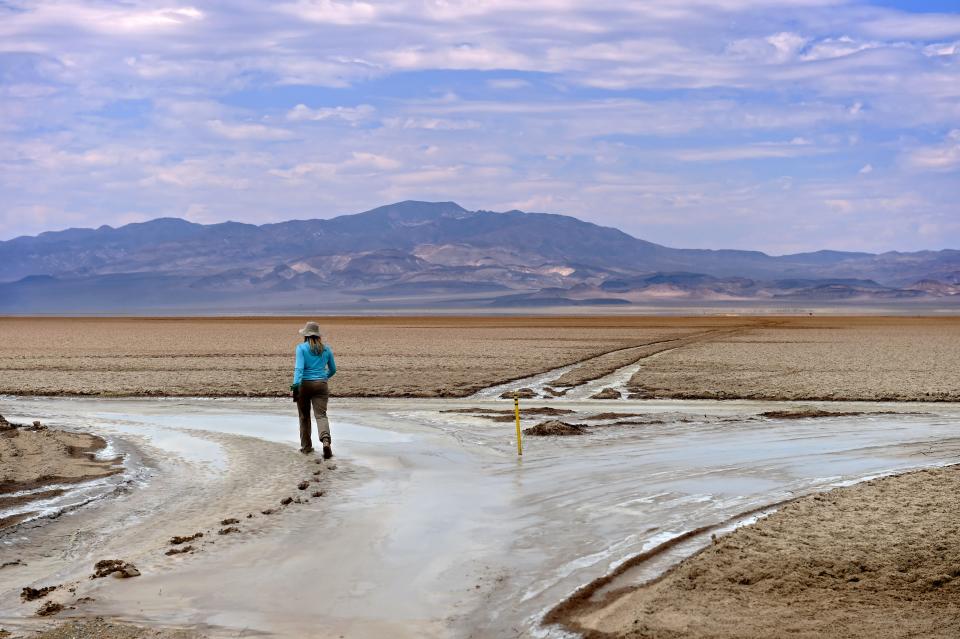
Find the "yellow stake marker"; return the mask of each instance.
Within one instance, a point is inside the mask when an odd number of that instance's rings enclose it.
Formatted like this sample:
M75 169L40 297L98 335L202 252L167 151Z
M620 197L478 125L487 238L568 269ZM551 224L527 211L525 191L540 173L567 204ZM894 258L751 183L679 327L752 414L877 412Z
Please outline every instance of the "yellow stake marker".
M522 434L520 424L519 393L514 393L515 415L518 456L522 456Z

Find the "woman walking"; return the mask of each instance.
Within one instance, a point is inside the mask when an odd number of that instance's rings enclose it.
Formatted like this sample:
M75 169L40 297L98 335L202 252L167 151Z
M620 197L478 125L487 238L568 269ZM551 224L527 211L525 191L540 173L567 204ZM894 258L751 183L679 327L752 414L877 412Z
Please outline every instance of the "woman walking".
M312 428L310 420L312 407L316 419L320 440L323 446L323 456L326 460L332 457L331 439L327 414L327 407L329 394L327 380L337 372L332 350L323 343L319 325L315 322L307 322L299 332L304 339L296 348L294 380L291 387L293 400L297 403L299 418L301 446L300 451L305 454L313 452L311 434Z

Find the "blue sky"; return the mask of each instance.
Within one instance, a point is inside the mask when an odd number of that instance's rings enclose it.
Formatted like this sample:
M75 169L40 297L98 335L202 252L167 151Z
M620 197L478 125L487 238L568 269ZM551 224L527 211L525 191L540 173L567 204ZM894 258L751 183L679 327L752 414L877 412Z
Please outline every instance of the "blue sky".
M332 0L117 2L0 0L0 239L65 227L115 225L169 215L206 223L231 219L257 223L356 212L402 199L454 200L471 209L513 209L570 214L670 246L757 249L778 254L823 248L872 251L960 248L960 0L928 2L804 0L445 0L358 2Z

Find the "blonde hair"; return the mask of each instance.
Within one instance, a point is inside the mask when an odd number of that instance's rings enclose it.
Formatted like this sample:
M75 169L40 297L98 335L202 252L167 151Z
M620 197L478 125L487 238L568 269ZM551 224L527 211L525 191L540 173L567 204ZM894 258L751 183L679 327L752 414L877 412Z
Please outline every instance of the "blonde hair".
M310 344L310 349L313 354L318 356L322 354L324 347L321 336L309 336L304 339Z

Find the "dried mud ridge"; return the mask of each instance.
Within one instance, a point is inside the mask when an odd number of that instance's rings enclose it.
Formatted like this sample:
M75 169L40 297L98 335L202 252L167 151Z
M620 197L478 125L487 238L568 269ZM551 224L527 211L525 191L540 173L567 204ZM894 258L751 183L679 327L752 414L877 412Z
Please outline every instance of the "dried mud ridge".
M183 535L176 535L170 538L168 544L173 547L162 551L165 556L172 558L195 554L216 542L208 540L214 529L218 536L242 534L241 517L226 517L219 521L220 526ZM133 578L141 574L138 568L130 562L120 559L104 559L96 563L89 579L99 579L110 576L122 578ZM64 591L71 594L76 592L80 582L50 586L23 586L20 597L24 603L46 598L55 592ZM81 597L71 602L65 594L59 601L47 600L35 614L39 616L52 616L66 609L76 609L78 605L94 600L88 597ZM297 504L308 504L311 498L322 498L325 494L323 490L314 490L309 496L279 498L279 507L267 508L260 511L264 515L278 514ZM338 465L318 458L314 460L318 467L309 479L303 480L296 485L297 490L305 490L314 483L319 483L325 471L335 471ZM9 432L16 432L19 427L0 417L3 436L10 437ZM3 563L0 567L4 569L25 565L19 558ZM247 513L242 520L255 519L254 513ZM75 454L86 456L90 451L79 451ZM104 440L91 435L99 443L106 445ZM23 463L23 455L14 457ZM32 430L45 430L35 426ZM0 639L4 636L0 629Z
M807 407L762 412L754 416L716 417L708 415L698 416L685 413L645 413L609 411L587 416L581 418L584 423L567 422L562 419L551 419L523 429L523 433L529 436L541 437L586 435L598 428L625 426L649 426L669 423L704 424L738 422L753 420L789 420L834 418L841 417L904 414L896 411L833 411ZM516 418L514 410L481 408L468 408L448 409L439 412L461 414L497 422L514 422ZM529 421L531 417L551 416L560 417L576 414L576 410L551 407L530 407L521 409L521 422Z
M106 477L123 472L121 457L105 460L98 460L95 456L107 446L107 441L96 435L47 428L38 420L28 426L9 422L0 414L0 494L34 490L55 484L73 484ZM56 474L56 469L69 465L76 475ZM22 463L23 457L33 455L31 465Z
M586 639L610 639L611 635L596 632L578 625L574 620L577 615L603 608L629 592L658 583L672 573L682 563L673 566L659 576L638 586L619 588L608 592L601 597L597 597L598 593L626 573L661 556L681 544L694 539L711 535L712 540L716 541L715 532L752 516L770 512L801 497L773 503L745 511L735 515L720 523L699 527L683 533L632 557L619 564L613 571L581 587L569 597L549 611L543 618L543 625L560 625L566 630L580 634ZM683 561L689 561L705 549L701 549Z
M48 428L39 421L26 425L11 423L0 414L0 508L29 507L31 503L60 496L66 493L63 485L79 484L120 474L124 471L122 456L101 460L96 457L108 444L103 438L87 433ZM38 516L36 511L26 510L0 519L0 530L13 527ZM52 518L60 515L63 511L47 515ZM39 489L56 486L47 490Z
M789 420L800 419L839 417L871 415L882 415L899 414L895 411L833 411L811 408L801 408L797 409L790 409L761 412L759 416L769 419Z
M750 525L737 528L647 583L607 591L618 576L692 537L709 533L715 526L692 531L631 559L608 576L587 585L547 614L545 623L558 624L587 638L706 639L755 639L778 636L871 639L918 637L953 638L960 636L960 552L954 540L960 521L954 498L960 487L960 465L908 472L792 499L763 509L776 511Z
M30 639L200 639L201 635L189 630L148 628L140 627L124 623L110 622L98 617L90 619L77 619L64 622L56 627L41 632ZM11 636L0 631L0 639Z

